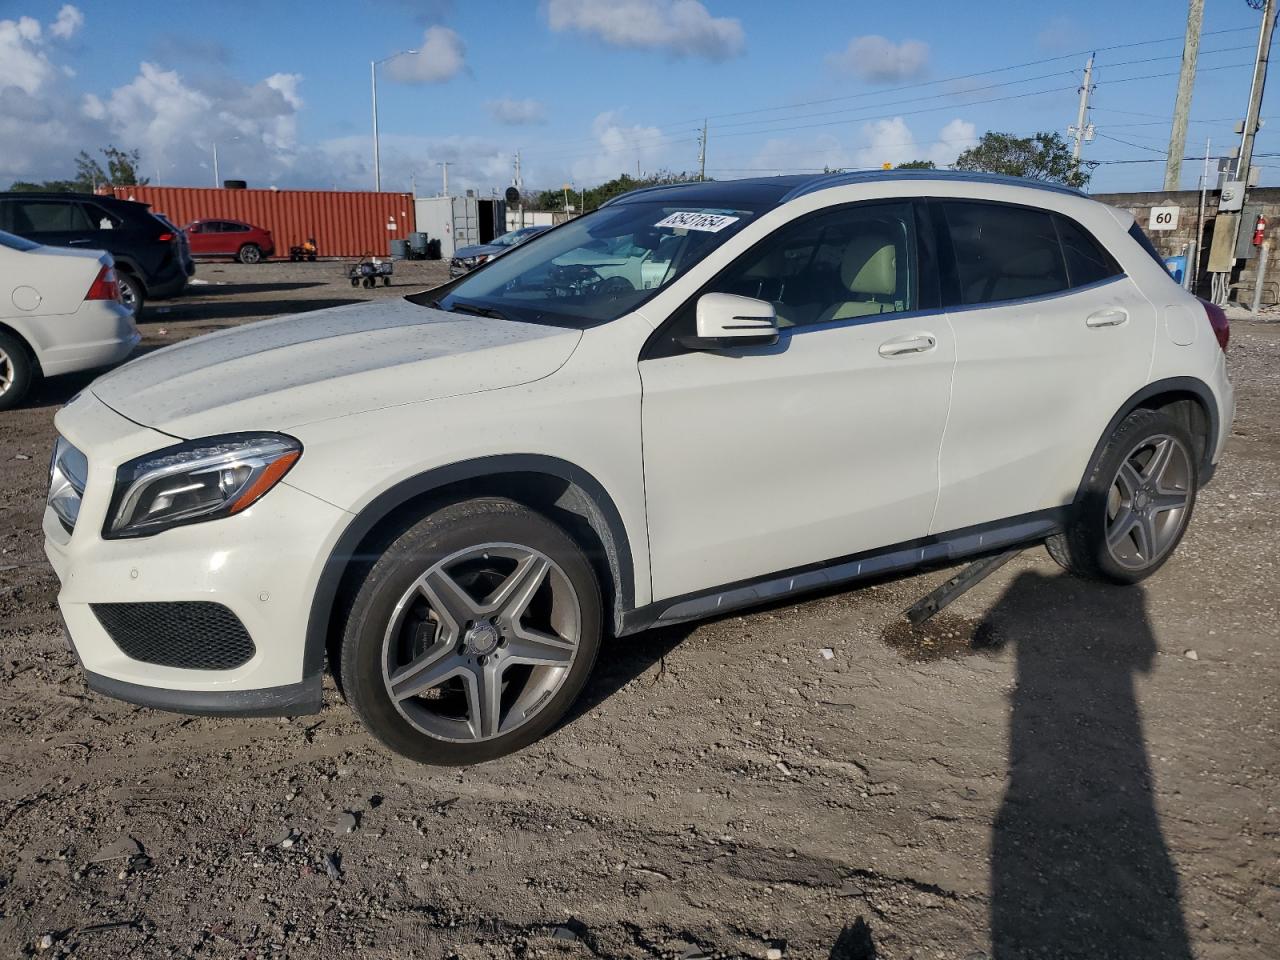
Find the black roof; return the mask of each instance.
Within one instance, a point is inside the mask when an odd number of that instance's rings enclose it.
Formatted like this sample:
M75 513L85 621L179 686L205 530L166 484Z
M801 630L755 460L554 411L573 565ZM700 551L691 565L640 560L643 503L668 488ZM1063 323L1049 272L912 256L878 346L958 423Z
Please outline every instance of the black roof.
M745 201L777 205L815 191L841 186L886 181L931 181L964 182L1014 186L1082 196L1079 190L1065 185L1030 179L989 173L946 170L910 169L906 170L880 170L814 174L799 174L718 181L698 181L642 188L617 197L609 203L625 203L635 201L671 201L715 207Z
M138 201L121 199L111 195L103 195L92 193L70 192L34 191L0 191L0 199L36 199L79 200L110 204L129 204L141 207L149 207L149 205Z

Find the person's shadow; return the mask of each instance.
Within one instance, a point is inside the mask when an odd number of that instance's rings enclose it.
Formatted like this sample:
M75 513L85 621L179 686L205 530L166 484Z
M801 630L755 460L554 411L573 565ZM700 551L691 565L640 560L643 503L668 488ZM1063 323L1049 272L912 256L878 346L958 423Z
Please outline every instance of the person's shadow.
M974 642L1012 647L1016 661L1016 688L1011 697L1009 783L993 827L991 934L994 960L1046 960L1052 958L1187 960L1192 957L1181 909L1177 872L1165 844L1154 803L1152 778L1135 691L1135 674L1152 670L1156 649L1141 587L1108 587L1030 572L1020 575L981 624Z

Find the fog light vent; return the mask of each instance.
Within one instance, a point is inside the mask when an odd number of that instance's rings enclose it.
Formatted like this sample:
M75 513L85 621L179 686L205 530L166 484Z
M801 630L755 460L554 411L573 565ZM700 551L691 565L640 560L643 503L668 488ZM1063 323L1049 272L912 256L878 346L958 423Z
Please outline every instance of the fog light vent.
M240 620L224 605L211 602L91 603L91 608L104 628L121 651L134 660L159 665L186 669L223 670L235 668L249 661L255 653L255 645Z

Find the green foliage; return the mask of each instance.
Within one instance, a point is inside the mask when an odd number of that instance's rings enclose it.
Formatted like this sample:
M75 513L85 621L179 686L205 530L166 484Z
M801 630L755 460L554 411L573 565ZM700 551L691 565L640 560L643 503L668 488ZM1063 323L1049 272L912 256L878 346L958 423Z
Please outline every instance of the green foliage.
M1057 132L1038 132L1030 137L1020 138L1011 134L987 131L976 146L964 151L954 163L955 169L1003 174L1059 183L1081 188L1090 180L1091 172L1088 166L1073 158L1065 140Z
M935 163L931 160L912 160L897 165L896 169L936 169Z
M581 196L572 187L568 192L569 204L576 207L581 204L581 212L593 210L615 197L639 188L697 181L697 174L661 171L654 174L640 178L624 174L615 179L585 190ZM526 198L526 207L535 210L563 210L565 201L564 189L551 189Z
M125 151L110 145L100 151L106 161L106 169L86 151L81 151L75 159L76 175L73 180L51 180L40 182L18 181L11 185L10 190L24 192L68 192L91 193L99 186L105 183L117 186L139 186L148 184L148 179L138 177L137 170L141 160L139 150Z

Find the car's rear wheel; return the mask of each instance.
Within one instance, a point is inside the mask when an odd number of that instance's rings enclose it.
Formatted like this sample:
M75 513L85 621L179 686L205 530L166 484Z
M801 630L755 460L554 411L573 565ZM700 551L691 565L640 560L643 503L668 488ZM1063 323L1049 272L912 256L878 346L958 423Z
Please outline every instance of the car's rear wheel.
M1195 445L1185 427L1166 413L1144 409L1134 411L1122 421L1096 457L1081 495L1063 532L1047 542L1050 555L1069 572L1088 578L1123 584L1136 583L1158 570L1169 558L1185 532L1193 512L1198 481Z
M245 244L240 247L236 258L243 264L254 264L259 263L262 259L262 251L256 244Z
M370 731L392 750L420 762L456 765L477 763L515 751L544 735L566 713L586 682L599 649L602 615L599 585L584 553L560 528L532 510L505 499L487 498L456 503L430 514L394 539L365 575L352 600L344 629L339 677L349 702Z
M120 299L124 306L128 308L135 321L140 318L145 299L145 293L141 282L133 273L117 269L117 281L120 294Z
M20 403L29 392L39 378L39 371L25 344L11 335L0 332L0 410L10 409Z

